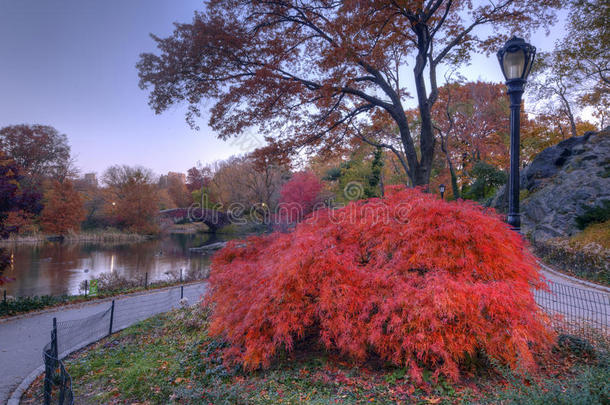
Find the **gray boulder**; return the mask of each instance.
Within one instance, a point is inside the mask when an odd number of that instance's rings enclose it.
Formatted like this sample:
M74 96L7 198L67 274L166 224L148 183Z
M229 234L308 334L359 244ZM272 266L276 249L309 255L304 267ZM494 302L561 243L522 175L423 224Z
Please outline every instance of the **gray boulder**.
M521 196L521 213L522 231L536 240L544 240L552 237L569 236L579 231L576 226L575 218L584 213L587 208L602 204L604 200L610 200L610 126L599 133L589 132L579 137L570 138L544 150L525 168L521 172L520 180ZM491 202L491 206L502 212L507 212L507 195L506 188L502 187Z

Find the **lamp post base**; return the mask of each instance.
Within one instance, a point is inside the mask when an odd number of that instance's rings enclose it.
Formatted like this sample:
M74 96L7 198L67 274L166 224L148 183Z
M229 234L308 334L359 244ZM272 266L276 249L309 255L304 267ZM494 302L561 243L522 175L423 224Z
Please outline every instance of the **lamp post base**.
M507 219L507 223L510 225L511 229L519 233L520 233L520 214L518 213L509 213Z

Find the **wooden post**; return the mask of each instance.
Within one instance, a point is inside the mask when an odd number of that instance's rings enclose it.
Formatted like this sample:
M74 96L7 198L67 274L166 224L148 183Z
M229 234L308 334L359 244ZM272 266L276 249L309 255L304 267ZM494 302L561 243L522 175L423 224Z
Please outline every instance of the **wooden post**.
M184 294L183 296L183 290L184 286L181 286L181 297L179 298L183 299Z
M145 276L145 289L149 288L148 287L148 274L146 271Z

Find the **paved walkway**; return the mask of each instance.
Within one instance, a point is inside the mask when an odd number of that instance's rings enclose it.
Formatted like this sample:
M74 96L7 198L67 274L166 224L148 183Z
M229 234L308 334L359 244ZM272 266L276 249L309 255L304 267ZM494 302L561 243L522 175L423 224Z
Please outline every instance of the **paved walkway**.
M52 318L57 317L58 323L85 318L103 312L110 307L110 299L97 302L87 303L75 306L60 307L28 316L21 316L14 319L0 320L0 404L5 404L13 391L23 380L42 364L42 349L50 340L50 331L52 327ZM117 331L148 317L170 310L178 306L180 298L180 287L171 287L166 289L155 290L145 293L123 296L115 298L115 319L113 331ZM184 288L184 296L193 304L206 291L207 283L188 284ZM88 335L86 344L97 339Z
M42 348L49 342L52 320L55 316L60 324L67 321L81 319L107 311L110 306L110 299L99 302L82 304L77 306L61 307L36 314L28 315L6 320L0 320L0 404L5 404L14 389L38 367L42 365ZM553 309L571 312L575 317L590 318L592 313L597 314L595 319L608 325L610 313L610 289L587 284L543 269L544 276L555 284L551 292ZM180 295L180 287L173 287L166 289L156 290L141 294L125 296L115 299L114 331L122 329L150 316L167 311L178 306ZM185 286L184 295L192 304L206 291L206 282ZM585 292L583 294L564 293L571 290L568 286ZM538 303L543 306L550 305L546 297ZM98 338L88 335L85 343L90 343ZM99 321L103 325L100 334L104 335L107 322ZM61 339L61 329L58 338L65 344L66 339ZM59 350L61 352L73 347L64 347ZM99 319L109 319L107 313ZM587 308L592 310L588 312L578 308ZM594 297L595 302L591 303L590 296Z
M550 291L535 291L534 295L538 304L552 314L560 314L566 322L576 325L593 327L604 333L610 333L610 288L574 278L555 271L541 263L542 273L548 281Z

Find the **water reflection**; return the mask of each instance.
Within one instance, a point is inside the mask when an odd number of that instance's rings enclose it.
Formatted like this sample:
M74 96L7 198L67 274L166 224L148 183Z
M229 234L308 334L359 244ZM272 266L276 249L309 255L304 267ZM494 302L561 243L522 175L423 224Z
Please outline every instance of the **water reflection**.
M89 280L104 272L112 271L129 278L143 280L144 274L148 272L149 281L160 280L167 278L166 272L184 269L185 273L204 270L209 267L211 254L190 252L188 248L229 239L231 237L205 234L174 234L161 239L137 243L114 244L100 243L70 243L50 242L34 245L19 245L8 247L14 258L14 266L4 274L16 280L4 286L8 295L17 296L77 294L80 283L85 279Z

